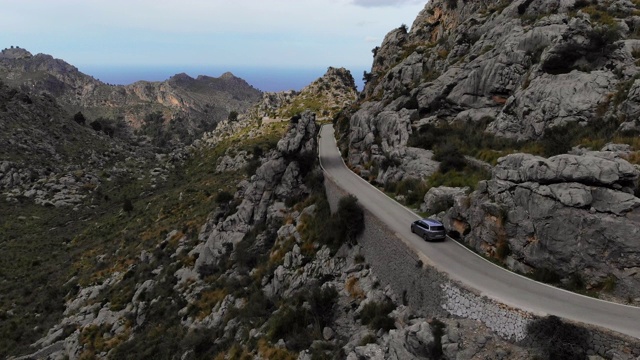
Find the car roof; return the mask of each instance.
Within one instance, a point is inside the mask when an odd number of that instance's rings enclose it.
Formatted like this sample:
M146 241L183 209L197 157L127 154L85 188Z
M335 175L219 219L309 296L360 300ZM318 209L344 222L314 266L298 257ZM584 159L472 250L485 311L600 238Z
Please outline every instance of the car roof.
M429 218L425 218L425 219L420 220L421 222L431 226L440 226L444 225L439 221L434 219Z

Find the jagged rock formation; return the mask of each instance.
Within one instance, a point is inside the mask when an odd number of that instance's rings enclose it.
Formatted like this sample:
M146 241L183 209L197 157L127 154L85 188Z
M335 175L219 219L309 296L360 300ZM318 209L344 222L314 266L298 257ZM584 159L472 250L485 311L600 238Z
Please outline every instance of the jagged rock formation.
M26 229L33 223L46 225L43 236L54 240L38 251L47 257L3 260L0 305L0 355L33 353L25 358L133 358L170 356L185 359L222 357L291 358L469 359L474 358L525 359L531 356L528 346L503 339L500 331L455 315L481 319L487 310L481 297L445 285L448 302L435 312L447 311L455 316L435 320L432 314L413 313L406 295L381 285L359 245L332 249L307 233L310 225L322 213L322 199L306 196L321 182L312 161L315 156L316 115L301 111L322 97L319 117L332 116L353 97L351 75L331 68L323 81L315 82L307 93L264 94L262 103L233 119L228 119L191 146L167 155L155 154L127 132L113 137L82 125L66 112L67 103L45 105L50 97L0 88L1 130L0 182L5 194L0 200L0 213L7 218L14 211L30 210L29 196L44 204L75 208L71 215L51 222L36 215L10 217ZM431 1L409 31L403 28L392 31L377 50L367 86L352 117L346 109L337 118L353 164L364 174L371 162L383 171L368 174L382 183L425 177L439 169L432 150L409 146L418 129L451 122L487 123L486 130L507 138L544 137L548 124L570 121L593 122L603 117L638 113L633 55L633 41L609 43L607 32L601 47L595 49L603 20L599 8L576 1ZM503 259L513 269L552 268L570 281L576 273L592 287L615 285L615 296L636 296L638 286L637 255L638 169L624 159L633 157L631 147L608 145L598 153L576 148L572 154L546 158L525 154L512 154L499 160L490 180L480 183L476 190L434 189L425 196L425 210L436 212L453 205L443 216L448 226L480 252ZM193 89L216 82L177 75L167 84L142 84L129 90L138 98L177 102L164 87ZM0 62L37 60L61 73L75 73L64 64L20 49L8 49ZM116 194L139 196L134 213L95 194L119 178L110 188L132 187ZM632 10L632 2L598 2L620 18ZM14 248L24 247L12 224L1 224L0 232ZM593 354L626 359L636 355L606 352L606 337L593 342ZM627 16L618 29L623 36L635 33L636 18ZM92 204L85 198L71 201L78 185L94 197ZM265 116L283 118L287 123L259 126ZM622 129L635 130L634 118L616 119ZM525 337L522 320L505 334ZM46 281L42 296L23 285ZM465 161L480 167L491 166L468 156ZM269 132L281 129L284 134L277 142ZM497 305L489 318L500 318L502 311ZM49 79L37 86L68 81ZM64 199L50 199L60 193L69 193ZM89 168L76 165L91 158ZM60 86L60 95L64 100L69 93ZM61 231L72 226L79 235ZM14 273L14 262L26 273ZM557 61L570 51L572 59Z
M311 166L315 154L317 125L314 114L306 112L287 123L256 127L256 120L244 114L235 121L226 121L205 141L198 141L183 151L188 165L190 158L196 158L196 168L206 167L204 181L237 173L240 169L230 159L248 159L247 145L235 140L239 137L251 144L276 125L289 127L279 141L258 157L259 165L255 173L238 183L234 194L224 201L218 195L201 224L180 210L196 207L194 203L183 206L183 195L205 191L191 186L207 186L197 182L185 187L185 193L171 194L171 185L163 189L162 198L175 196L170 209L153 211L151 223L161 223L162 232L150 228L134 238L126 228L146 219L147 209L139 211L131 223L121 214L123 240L91 248L81 256L82 263L97 264L67 280L60 318L37 331L43 333L28 351L32 354L17 359L139 358L171 355L187 359L242 354L256 358L269 358L278 355L309 360L318 356L337 358L431 359L437 357L460 359L495 356L499 358L528 359L530 349L505 340L474 320L454 318L435 319L405 306L405 294L397 294L388 286L382 286L374 271L367 265L362 246L344 245L336 251L309 237L307 229L321 211L319 198L306 198L318 174ZM175 180L175 173L193 176L192 169L177 161L176 167L148 168L148 174ZM617 181L605 171L596 176L614 188L626 189L635 174L624 171ZM451 296L448 312L458 310L469 294ZM209 164L197 157L199 152L213 150L216 155ZM13 322L16 308L1 315ZM186 221L177 221L169 215L174 211ZM227 149L215 149L223 144L233 144ZM307 326L293 331L301 322ZM152 191L154 183L142 190ZM170 228L162 221L169 217ZM150 198L147 208L158 198ZM104 140L113 141L109 136L102 134ZM67 244L70 250L78 244ZM319 316L310 322L309 316Z
M298 92L265 93L262 101L257 110L260 117L265 121L287 120L293 116L301 113L305 110L315 111L320 120L330 120L345 107L356 101L358 92L354 80L348 69L329 67L325 74Z
M178 120L181 127L195 138L204 131L214 128L216 123L225 119L232 111L243 112L260 99L262 93L231 73L226 73L217 78L206 76L199 76L195 79L183 73L175 75L164 82L141 81L125 86L109 85L82 73L75 67L63 61L44 54L33 55L24 49L14 48L3 50L0 54L0 76L7 84L18 87L24 91L33 94L45 93L51 95L71 114L79 111L92 120L100 118L115 119L123 118L125 122L135 128L141 128L145 123L145 117L156 112L161 113L166 124Z
M487 122L482 130L502 137L519 140L539 139L552 127L569 123L615 123L623 129L635 129L636 100L633 95L637 84L638 69L635 58L637 52L635 4L627 1L599 1L591 3L576 1L476 1L430 1L409 29L402 27L389 33L379 48L374 49L374 59L371 72L364 75L367 80L358 111L350 117L350 132L343 137L343 148L349 149L351 165L364 165L372 158L372 145L378 145L390 157L406 163L405 152L409 138L424 124L477 122L481 120Z
M588 288L601 289L608 281L620 299L633 299L639 297L640 280L638 231L640 223L640 201L633 193L640 173L635 167L611 152L592 152L581 155L560 155L547 159L526 154L514 154L500 159L491 180L481 183L477 191L470 195L458 195L446 217L447 225L480 253L494 257L502 257L506 264L514 270L525 272L532 268L553 270L567 283L572 279L586 282Z
M269 208L276 201L283 202L287 199L297 197L308 192L302 180L301 167L306 166L298 161L315 157L316 151L316 136L318 128L315 122L315 114L306 111L297 123L293 125L285 137L278 142L276 151L268 156L252 178L250 183L245 185L242 195L243 200L240 204L236 213L213 227L205 225L207 231L202 231L199 237L203 242L193 250L193 254L199 254L196 261L195 268L217 265L219 260L224 254L228 244L235 245L242 240L253 224L266 221Z
M505 260L508 266L521 272L555 270L566 287L578 283L596 291L617 282L615 297L624 302L638 298L638 243L636 235L637 179L638 146L605 143L619 140L633 145L638 133L637 119L638 55L638 3L624 0L573 1L525 0L456 1L430 0L409 29L403 26L390 32L375 52L371 72L365 73L366 85L356 109L336 122L341 136L339 143L349 162L361 175L386 185L412 178L429 182L435 172L444 177L447 170L440 171L432 150L439 150L441 159L462 159L452 167L461 172L463 167L482 169L485 178L492 165L479 160L482 156L523 152L549 156L573 151L577 154L546 158L526 154L512 155L500 159L491 179L481 183L471 195L433 189L425 196L422 209L434 214L453 206L447 217L451 229L480 253ZM443 147L451 129L464 135ZM496 148L481 144L487 139L495 139ZM458 148L465 152L457 158L448 155ZM588 148L604 151L589 152Z

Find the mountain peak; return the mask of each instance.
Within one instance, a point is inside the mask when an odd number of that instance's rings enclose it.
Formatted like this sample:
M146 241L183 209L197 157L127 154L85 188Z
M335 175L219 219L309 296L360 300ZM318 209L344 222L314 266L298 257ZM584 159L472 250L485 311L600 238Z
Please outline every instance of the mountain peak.
M229 72L224 72L220 77L220 79L235 79L236 77L233 73Z
M193 79L192 77L187 74L183 72L181 73L179 73L172 76L171 78L180 79Z
M0 53L0 59L15 59L28 58L33 56L30 52L24 49L17 47L12 46L9 48L3 49Z

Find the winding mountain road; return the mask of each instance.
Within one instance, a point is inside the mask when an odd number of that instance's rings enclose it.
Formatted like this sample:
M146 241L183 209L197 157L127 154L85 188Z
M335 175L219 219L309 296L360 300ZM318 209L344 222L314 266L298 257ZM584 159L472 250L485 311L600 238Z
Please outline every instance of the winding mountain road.
M340 188L357 197L360 204L389 227L397 236L431 265L448 274L451 278L479 291L483 295L502 303L542 316L553 315L578 322L601 326L640 339L640 308L612 303L584 296L540 283L508 271L489 262L452 240L439 243L428 243L410 232L410 223L420 217L393 200L348 169L343 162L336 144L333 127L325 124L321 130L319 141L319 157L326 176L330 177Z

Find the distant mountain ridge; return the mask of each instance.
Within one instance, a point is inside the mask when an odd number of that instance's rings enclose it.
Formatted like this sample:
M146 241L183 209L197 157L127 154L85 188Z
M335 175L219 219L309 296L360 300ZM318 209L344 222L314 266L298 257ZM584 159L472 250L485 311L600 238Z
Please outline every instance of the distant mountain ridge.
M178 74L162 82L139 81L130 85L123 86L109 85L81 72L74 66L64 61L45 54L32 55L29 51L19 48L11 48L0 51L0 77L7 85L17 87L26 92L34 94L48 94L56 98L59 104L72 113L80 111L89 119L105 118L116 119L121 118L134 129L143 127L146 116L153 113L161 113L165 123L178 119L184 120L180 123L194 137L205 130L209 130L234 111L243 112L262 97L262 92L230 73L226 73L219 77L199 76L195 79L184 73Z

